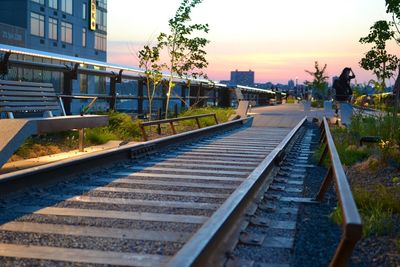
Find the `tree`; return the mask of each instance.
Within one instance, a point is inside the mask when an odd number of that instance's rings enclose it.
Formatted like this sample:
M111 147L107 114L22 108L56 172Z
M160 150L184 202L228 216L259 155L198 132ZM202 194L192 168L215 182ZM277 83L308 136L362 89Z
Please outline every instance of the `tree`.
M386 42L394 37L394 33L391 29L392 23L382 20L376 22L370 29L370 33L365 37L360 38L359 42L363 44L369 43L373 43L374 45L371 50L366 53L359 63L362 68L366 70L371 70L376 75L377 79L381 84L381 88L386 88L385 80L393 76L398 64L399 60L396 55L389 54L386 50Z
M170 34L162 33L158 36L159 48L165 48L168 56L168 63L165 64L165 68L170 74L169 79L166 106L166 114L165 116L167 119L169 102L172 90L175 85L173 79L177 77L182 78L186 78L186 76L190 76L194 78L206 77L202 70L209 65L205 57L206 55L204 48L209 41L205 38L199 36L203 33L208 33L209 29L208 24L190 24L191 19L190 15L193 8L202 2L202 0L183 0L177 10L174 18L170 19L168 24L170 30Z
M138 52L139 63L139 67L144 68L145 72L146 85L147 91L147 95L149 102L149 119L152 120L152 104L155 94L157 87L160 83L162 79L162 74L161 72L163 65L159 63L160 57L160 47L159 45L151 47L149 45L145 45L143 49ZM152 84L152 89L151 87Z
M385 0L386 9L386 13L391 13L392 15L393 24L398 34L400 34L400 30L398 26L399 23L395 19L400 20L400 0ZM400 43L399 39L396 39L397 43L400 44Z
M327 65L326 63L322 69L320 69L318 61L315 61L315 66L314 64L315 72L313 72L308 70L304 70L314 78L312 82L308 81L304 82L306 86L311 88L315 90L315 96L319 99L323 99L326 95L326 90L328 86L327 79L329 79L329 77L325 75L326 67L327 69Z

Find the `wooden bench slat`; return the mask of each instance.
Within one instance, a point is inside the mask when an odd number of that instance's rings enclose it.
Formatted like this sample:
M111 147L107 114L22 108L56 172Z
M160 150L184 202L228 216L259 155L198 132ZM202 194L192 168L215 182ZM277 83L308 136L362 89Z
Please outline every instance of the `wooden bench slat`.
M50 106L46 106L28 107L22 107L24 106L18 107L2 107L0 108L0 112L5 112L26 111L46 111L59 110L59 108L58 106L54 106L48 105Z
M54 90L53 88L45 87L28 87L14 86L4 85L0 85L0 91L28 91L41 92L39 91L46 92L54 92Z
M52 101L47 101L23 102L10 102L12 101L7 102L3 101L5 102L0 102L0 105L5 106L11 107L14 106L14 107L19 106L26 106L30 107L35 106L54 106L52 105L59 107L58 104L58 102Z
M0 96L25 96L30 97L28 96L37 97L57 97L56 93L52 92L38 92L30 91L26 92L22 91L0 91Z
M43 87L47 87L51 88L53 87L52 83L46 83L32 82L28 82L22 81L24 82L18 81L12 81L4 80L0 80L0 85L4 85L3 84L7 85L11 85L22 86L22 87L26 86Z
M25 101L37 101L44 102L42 101L51 102L57 102L58 104L58 99L55 97L45 97L41 96L35 97L11 96L5 96L7 97L0 96L0 102L11 102L20 101L18 102Z

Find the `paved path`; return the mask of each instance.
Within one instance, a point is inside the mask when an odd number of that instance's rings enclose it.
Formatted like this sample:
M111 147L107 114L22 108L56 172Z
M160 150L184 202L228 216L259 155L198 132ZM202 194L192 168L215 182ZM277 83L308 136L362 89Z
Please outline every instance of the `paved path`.
M252 127L269 127L288 128L292 128L298 124L303 117L307 115L309 118L318 117L322 117L322 113L321 109L313 109L309 112L304 112L303 104L284 104L282 105L268 106L252 108L250 115L255 116ZM118 147L120 140L103 145L85 148L85 152L79 152L75 150L54 155L39 157L5 164L0 170L0 174L2 174L28 168L42 165L61 160L68 159L72 157L79 157L84 155Z
M258 107L252 108L250 114L256 117L253 122L253 127L277 127L292 128L300 122L300 120L306 116L310 119L316 117L321 119L323 115L323 110L311 108L311 110L307 112L304 111L303 104L284 104L282 105L270 106Z

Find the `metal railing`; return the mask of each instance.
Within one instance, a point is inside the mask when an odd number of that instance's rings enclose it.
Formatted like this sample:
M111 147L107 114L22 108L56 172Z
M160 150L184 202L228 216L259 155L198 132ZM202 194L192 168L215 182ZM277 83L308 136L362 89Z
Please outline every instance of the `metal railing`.
M8 45L0 44L0 75L7 75L9 68L22 68L47 71L61 73L63 76L62 95L73 95L72 82L78 79L78 75L91 75L99 77L104 77L109 79L109 94L95 95L99 99L109 101L109 109L116 110L116 100L127 100L129 99L137 101L138 114L143 114L144 105L143 102L147 99L144 93L145 81L145 70L138 68L83 58L63 55ZM233 88L221 83L204 79L195 79L192 77L181 77L173 76L174 82L181 85L181 95L171 95L170 99L181 100L181 107L185 106L184 100L195 102L200 100L203 105L208 101L213 101L215 106L217 102L219 106L229 107L234 100ZM248 99L255 98L262 104L276 95L276 92L249 87L237 86L240 90L248 92ZM122 79L134 81L138 81L138 91L133 95L121 95L117 94L116 85L122 83ZM71 98L63 98L64 106L67 113L71 113ZM25 60L26 57L32 57L43 60L43 62L38 62L31 59ZM166 92L163 92L159 100L164 102L166 97ZM190 93L190 87L199 92L195 94ZM163 73L163 78L166 79L171 75ZM57 63L49 63L48 60L55 61L60 61ZM187 86L187 80L190 80L190 86ZM208 95L206 90L214 92ZM19 56L23 57L24 59L14 58Z
M157 125L166 124L166 123L170 124L171 129L174 135L175 134L177 133L174 124L174 122L180 121L187 120L195 119L197 125L200 130L201 126L199 118L208 117L213 116L215 120L216 124L218 124L218 121L215 113L208 113L210 114L205 114L190 116L183 117L170 119L158 120L140 123L139 126L141 130L144 141L148 141L148 137L146 132L144 128L146 126Z
M346 175L344 171L337 151L325 116L321 125L321 142L326 144L320 159L319 164L322 164L329 151L330 164L328 171L322 183L319 191L316 197L316 200L321 201L331 182L334 181L338 201L341 209L343 221L342 226L343 230L341 240L331 261L329 266L333 267L346 266L356 244L362 238L362 222L349 185Z

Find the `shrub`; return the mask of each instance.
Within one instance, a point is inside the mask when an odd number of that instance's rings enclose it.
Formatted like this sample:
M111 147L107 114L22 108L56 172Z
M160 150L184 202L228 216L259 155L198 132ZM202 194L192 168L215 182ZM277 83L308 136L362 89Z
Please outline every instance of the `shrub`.
M125 113L113 112L106 113L109 117L109 126L87 129L86 132L86 140L91 144L102 144L107 142L111 140L126 140L128 141L140 139L140 130L139 126L140 120L132 120L131 116Z
M85 137L87 142L88 142L91 144L103 144L111 140L115 140L119 139L118 137L107 129L108 128L97 128L87 129Z
M295 103L295 99L293 97L289 97L286 102L288 104L294 104Z
M231 108L223 108L209 107L205 107L207 108L203 108L189 109L178 116L181 117L191 116L210 113L216 113L217 119L219 123L227 121L230 115L234 114L235 111ZM214 117L207 117L203 118L200 118L200 123L202 127L213 125L215 125L215 121ZM179 123L182 124L180 125L197 127L196 121L194 120L186 120Z
M400 203L398 202L398 198L400 191L398 188L386 187L381 185L370 191L360 188L353 189L353 196L355 200L363 222L363 236L374 235L382 235L392 231L394 224L392 217L393 213L400 213ZM330 215L331 220L340 225L343 221L341 209L337 206Z

